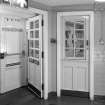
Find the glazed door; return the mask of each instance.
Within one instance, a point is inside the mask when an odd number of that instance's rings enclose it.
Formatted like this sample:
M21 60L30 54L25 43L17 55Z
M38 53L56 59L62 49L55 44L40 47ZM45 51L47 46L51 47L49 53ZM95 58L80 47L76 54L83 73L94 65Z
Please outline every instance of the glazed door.
M28 31L28 79L29 89L30 89L37 95L41 98L42 98L42 15L40 15L29 19L28 22L28 28L29 26Z
M67 16L63 17L62 24L63 22L62 36L63 34L62 39L63 44L62 51L63 52L62 55L63 56L62 63L63 63L62 70L62 89L65 90L82 91L88 92L89 91L88 86L88 76L89 68L88 70L89 62L89 47L88 43L89 37L89 16L80 16L76 15L74 16Z

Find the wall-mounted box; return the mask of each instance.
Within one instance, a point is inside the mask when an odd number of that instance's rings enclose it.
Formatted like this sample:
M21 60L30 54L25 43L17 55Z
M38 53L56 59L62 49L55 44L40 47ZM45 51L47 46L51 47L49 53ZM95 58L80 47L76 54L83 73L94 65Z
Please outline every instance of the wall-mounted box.
M0 53L0 59L4 59L5 55L4 53Z

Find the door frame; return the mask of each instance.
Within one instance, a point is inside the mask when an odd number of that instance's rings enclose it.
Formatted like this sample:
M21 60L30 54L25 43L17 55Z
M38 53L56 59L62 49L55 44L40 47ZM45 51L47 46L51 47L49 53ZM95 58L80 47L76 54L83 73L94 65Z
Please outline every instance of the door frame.
M43 62L44 69L43 67L44 71L44 98L45 100L48 99L48 12L43 10L38 9L29 7L29 9L28 10L34 13L37 13L43 15L44 26L43 27L43 45L44 59L43 58L44 64Z
M61 26L60 24L62 20L63 15L64 16L69 16L80 15L78 16L83 15L88 15L90 18L90 26L89 24L90 28L90 33L89 31L90 35L90 53L89 60L90 64L89 68L90 72L89 76L90 74L90 79L89 84L90 82L89 87L90 85L89 90L89 94L90 100L94 100L94 12L92 11L75 11L71 12L57 12L57 96L60 97L61 95L61 68L62 70L61 64L62 66L61 61L62 63L61 56L61 46L62 48L61 43Z
M19 17L23 19L25 19L35 16L35 13L42 14L43 16L44 23L43 30L43 34L44 38L43 36L44 44L43 42L44 48L43 46L44 56L44 99L48 99L48 11L45 11L43 10L30 7L27 9L17 8L9 6L0 5L0 14L2 14L4 16L9 16L7 15ZM2 76L0 77L2 81L0 82L5 83L4 75L4 71L3 69ZM4 84L3 85L2 87L4 88ZM0 91L1 92L2 92L1 88ZM0 63L2 63L1 60ZM0 84L1 86L1 83Z

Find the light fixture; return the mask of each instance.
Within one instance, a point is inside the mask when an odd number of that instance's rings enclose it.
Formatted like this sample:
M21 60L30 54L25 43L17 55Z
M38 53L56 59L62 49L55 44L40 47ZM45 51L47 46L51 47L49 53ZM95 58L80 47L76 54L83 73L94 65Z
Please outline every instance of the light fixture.
M95 0L95 2L105 2L105 0Z

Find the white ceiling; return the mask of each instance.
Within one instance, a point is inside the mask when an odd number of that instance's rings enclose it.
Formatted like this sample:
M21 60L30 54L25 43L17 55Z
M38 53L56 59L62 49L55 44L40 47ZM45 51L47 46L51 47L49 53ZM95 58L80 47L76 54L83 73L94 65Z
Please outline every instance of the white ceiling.
M91 4L95 1L93 0L32 0L49 6L58 6L65 5L69 5L82 4Z

